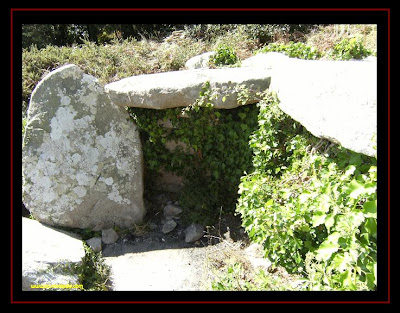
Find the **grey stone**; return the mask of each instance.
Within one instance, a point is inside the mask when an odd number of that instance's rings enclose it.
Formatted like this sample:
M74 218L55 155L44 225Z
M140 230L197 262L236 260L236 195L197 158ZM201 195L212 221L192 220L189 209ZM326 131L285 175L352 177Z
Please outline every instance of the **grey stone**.
M63 266L74 264L76 265L80 263L85 254L82 241L78 235L41 224L37 221L26 218L22 218L22 290L33 291L50 289L67 290L59 285L79 285L78 275L69 274L62 270ZM39 286L45 288L35 288Z
M172 219L168 219L170 220L167 220L164 224L162 228L162 232L165 234L170 232L174 230L177 225L177 223Z
M194 242L204 236L204 226L200 225L202 224L196 224L194 223L185 229L185 241L189 243L190 242Z
M256 95L257 92L266 90L269 86L271 78L270 74L265 68L259 69L251 67L243 68L230 68L186 70L152 74L134 76L122 79L116 82L111 83L105 86L105 90L116 105L122 106L147 108L156 109L163 109L177 107L184 107L195 103L198 98L205 82L209 81L211 93L216 96L212 101L215 107L219 109L228 109L237 107L241 105L254 103L259 101ZM241 85L250 89L250 95L247 101L241 102L238 96Z
M304 60L289 58L282 58L273 64L271 85L270 89L276 92L280 102L279 107L287 114L299 122L316 137L324 138L356 152L371 156L376 155L376 150L377 116L377 63L371 58L366 61L346 61Z
M193 69L208 68L209 66L209 61L212 55L213 56L215 53L215 51L211 51L213 52L207 52L193 57L188 60L185 64L185 68L189 69Z
M108 229L106 229L102 230L102 234L101 241L106 244L111 244L115 243L118 239L119 237L117 233L116 233L114 229L110 228Z
M168 204L168 205L164 207L163 211L166 218L166 219L170 219L178 216L183 210L179 206L172 204Z
M87 245L92 248L93 251L98 252L102 250L102 238L98 237L94 237L87 240L86 241Z
M129 119L128 113L111 102L96 78L86 74L76 65L67 65L49 73L37 86L32 93L23 145L22 159L23 181L23 202L36 219L48 224L70 227L100 229L113 226L128 227L141 221L145 212L143 203L142 152L139 135L137 128Z

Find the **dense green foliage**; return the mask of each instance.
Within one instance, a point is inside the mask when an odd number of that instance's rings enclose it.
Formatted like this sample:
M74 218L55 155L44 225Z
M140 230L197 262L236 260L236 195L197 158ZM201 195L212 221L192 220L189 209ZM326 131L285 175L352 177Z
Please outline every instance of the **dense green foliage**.
M218 214L220 207L233 211L240 177L251 168L252 151L248 146L249 135L257 128L257 108L253 105L242 106L232 110L218 110L213 107L213 96L210 91L208 82L206 83L197 102L193 105L185 108L177 108L162 110L154 110L135 108L129 108L130 113L142 132L145 165L148 179L155 176L160 169L180 175L184 177L185 185L180 200L181 205L189 209L202 210L202 216ZM172 151L167 149L165 144L172 141L177 143ZM172 128L160 127L163 122L172 124Z
M305 281L309 289L326 290L374 290L376 286L376 232L377 228L376 181L376 159L352 152L323 140L319 140L307 132L304 128L281 111L273 97L269 97L266 101L260 103L259 129L251 135L250 145L254 153L254 172L242 177L239 192L237 211L241 215L244 226L251 239L264 245L266 256L277 266L284 266L289 272L302 274L306 277Z
M280 43L272 43L266 46L259 51L263 53L272 52L281 52L291 57L303 59L317 59L321 57L320 53L319 53L315 47L309 46L301 42L293 43L295 42L289 42L288 44Z
M361 40L354 38L345 38L333 46L334 47L325 53L320 53L315 47L311 45L307 45L301 42L295 43L291 41L287 44L283 43L271 43L259 50L258 52L264 53L271 52L280 52L285 54L290 57L298 58L303 59L319 59L326 55L330 59L338 60L342 60L361 59L374 54L373 52L365 48Z
M328 53L331 59L340 60L361 59L373 54L373 52L365 48L360 40L356 38L350 38L352 39L345 38L334 46L334 48Z
M218 66L229 65L235 64L238 60L237 56L233 48L225 44L223 44L217 47L215 55L213 55L210 59L211 62Z

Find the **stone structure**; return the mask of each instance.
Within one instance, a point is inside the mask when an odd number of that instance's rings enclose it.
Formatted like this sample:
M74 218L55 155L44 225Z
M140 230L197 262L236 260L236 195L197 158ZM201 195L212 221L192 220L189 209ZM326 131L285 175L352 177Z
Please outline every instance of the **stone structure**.
M145 212L143 203L142 152L137 128L129 119L129 115L110 101L103 88L94 77L86 74L75 65L66 65L48 74L36 87L32 93L23 145L23 201L26 207L38 221L53 225L81 228L103 229L114 226L129 227L141 221Z
M238 99L239 88L243 85L253 92L246 104L250 104L260 101L254 94L257 92L266 90L269 86L271 79L270 74L263 69L249 68L230 68L186 70L134 76L122 79L119 81L111 83L105 86L105 91L109 94L112 101L117 105L121 106L136 107L156 109L163 109L177 107L184 107L193 104L199 97L205 82L210 82L210 91L218 97L212 100L216 109L231 109L243 105Z
M377 109L377 74L376 58L371 58L366 61L314 61L293 59L278 53L258 54L244 61L241 68L204 69L186 70L129 77L102 87L94 77L85 74L76 65L67 65L48 74L37 86L32 94L23 146L23 202L35 218L47 224L82 228L103 229L115 226L128 227L135 223L140 222L145 212L142 199L143 187L142 152L137 128L122 107L127 106L155 109L162 109L192 105L198 99L205 82L209 81L211 93L217 95L213 102L217 109L228 109L259 101L255 93L269 88L277 93L282 110L303 125L315 136L327 139L348 149L371 156L376 155ZM239 95L241 86L247 87L251 92L246 103L240 102Z

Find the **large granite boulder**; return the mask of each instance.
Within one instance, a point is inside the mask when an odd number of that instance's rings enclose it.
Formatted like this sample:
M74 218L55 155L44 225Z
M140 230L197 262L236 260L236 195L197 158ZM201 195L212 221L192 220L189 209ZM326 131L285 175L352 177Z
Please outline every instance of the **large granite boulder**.
M36 219L46 224L80 228L102 229L114 226L129 227L142 220L145 211L143 203L142 152L137 128L129 119L128 113L112 103L95 77L86 74L76 65L66 65L48 74L36 87L32 93L23 145L23 203Z
M314 136L327 139L353 151L371 156L376 155L377 116L377 63L375 57L371 57L364 61L337 61L315 60L303 60L285 57L278 58L274 56L272 64L272 79L270 88L276 92L280 102L279 107L286 113L306 127Z
M268 72L264 69L260 69L247 67L248 68L196 69L134 76L122 79L105 86L105 90L116 105L154 109L163 109L177 107L184 107L195 103L206 81L210 83L210 92L216 96L213 100L216 109L229 109L237 107L241 105L254 103L259 101L256 95L257 92L266 90L269 86L271 78ZM251 90L248 98L243 104L239 97L242 85Z

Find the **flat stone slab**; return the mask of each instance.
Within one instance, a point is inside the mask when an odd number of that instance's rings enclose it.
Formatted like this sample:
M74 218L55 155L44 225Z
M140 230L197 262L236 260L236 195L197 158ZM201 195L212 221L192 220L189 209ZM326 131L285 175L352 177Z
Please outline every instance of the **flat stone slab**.
M79 237L75 234L53 228L42 224L37 221L26 218L22 218L22 284L23 290L34 291L45 289L53 289L68 290L65 286L62 288L56 288L62 285L71 285L78 284L78 279L76 275L70 275L61 270L61 265L73 263L80 263L85 254L83 244ZM48 286L44 288L35 288L39 286Z
M273 77L270 88L276 92L280 102L279 106L283 111L301 124L316 137L327 139L353 151L371 156L376 155L376 151L377 115L377 63L375 57L370 57L364 61L341 61L305 60L284 57L276 58L272 66Z
M213 103L217 109L229 109L237 107L244 104L250 104L259 101L254 95L257 92L266 90L269 86L271 80L271 76L267 69L247 68L240 68L202 69L176 71L161 73L133 76L105 85L105 90L109 95L112 101L119 106L123 106L156 109L162 109L188 106L195 103L196 99L198 99L205 82L210 82L210 86L211 92L219 96L215 99L213 99ZM238 94L240 90L240 85L244 85L251 90L250 98L244 103L238 100Z

